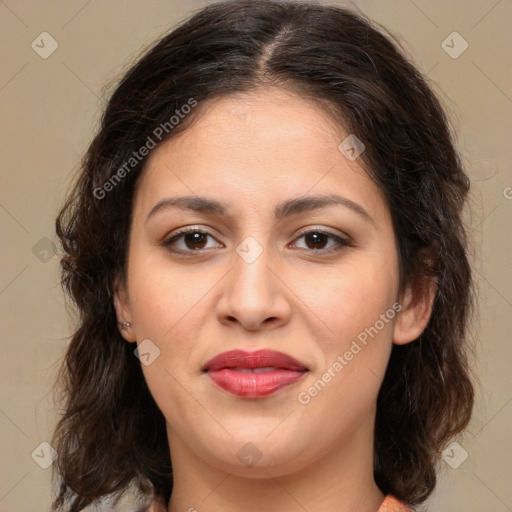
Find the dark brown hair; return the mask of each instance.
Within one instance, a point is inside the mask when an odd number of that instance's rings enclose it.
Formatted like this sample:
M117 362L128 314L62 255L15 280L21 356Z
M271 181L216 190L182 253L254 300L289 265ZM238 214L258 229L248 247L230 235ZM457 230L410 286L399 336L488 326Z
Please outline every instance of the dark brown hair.
M163 123L168 123L163 142L198 116L206 100L267 86L285 87L322 104L346 131L357 136L367 147L358 160L385 195L392 215L400 266L400 288L425 276L435 277L437 289L430 321L421 336L410 344L394 346L378 399L375 433L374 477L380 489L412 505L422 503L436 486L436 464L446 443L467 426L472 412L474 392L468 360L468 332L473 306L473 288L462 212L470 186L450 130L450 124L435 94L392 35L387 37L381 27L349 9L312 3L243 0L214 3L197 13L151 47L123 77L106 106L100 128L83 159L77 181L57 219L56 230L64 251L61 262L63 286L76 305L79 321L70 343L60 375L65 404L64 413L57 426L53 443L59 455L54 468L61 484L53 508L75 512L107 495L119 496L133 482L144 493L153 488L157 495L168 501L172 490L172 471L164 417L152 398L132 346L119 334L113 302L113 279L124 271L135 185L147 158L125 166ZM169 126L169 119L193 98L198 105L174 131Z

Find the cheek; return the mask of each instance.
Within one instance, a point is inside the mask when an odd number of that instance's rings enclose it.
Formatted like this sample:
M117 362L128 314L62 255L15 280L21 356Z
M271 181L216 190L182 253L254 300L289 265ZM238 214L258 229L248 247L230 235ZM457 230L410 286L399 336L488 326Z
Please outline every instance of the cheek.
M316 335L316 343L322 354L322 363L307 384L300 389L304 394L300 404L312 403L312 410L320 412L332 404L341 407L338 411L357 417L358 409L367 407L377 396L392 348L392 336L396 313L394 307L397 289L397 272L389 262L372 254L373 258L340 268L323 279L306 279L301 281L303 288L297 292L308 298L306 302L320 320L317 324L320 328ZM319 337L319 332L325 333Z
M137 260L133 257L133 264L129 278L133 321L138 343L145 339L151 340L158 348L158 357L149 365L142 365L142 370L151 394L165 418L173 423L181 421L179 412L190 410L190 395L186 392L187 380L186 371L194 365L192 359L194 340L198 338L196 333L202 323L199 317L200 311L200 300L206 291L197 288L186 275L160 263L151 262L151 258ZM139 261L144 264L138 265Z
M128 275L129 289L129 297L133 323L138 343L148 339L158 347L158 356L152 364L141 366L153 395L156 390L176 388L173 382L174 366L186 366L189 356L190 341L194 337L192 331L200 325L194 305L198 303L205 292L195 287L185 272L180 272L164 261L161 255L149 251L135 250L130 255L130 262Z
M324 331L338 349L349 340L355 338L360 332L374 324L395 302L398 287L397 282L397 272L392 264L384 258L372 256L342 265L327 272L313 274L296 279L297 286L294 290L307 306L314 312L324 325ZM387 323L385 331L389 331Z
M393 286L385 286L377 281L379 275L369 271L363 275L354 274L334 282L329 278L329 294L318 293L317 299L318 315L328 328L322 331L328 333L324 339L316 338L317 346L322 352L322 363L298 391L297 402L303 413L312 418L323 418L322 435L326 443L351 434L356 431L360 422L368 420L369 413L375 405L385 372L392 347L392 335L395 316ZM316 422L305 423L312 431L303 433L313 439L318 426ZM327 294L331 298L330 302L324 298Z
M172 337L179 332L182 336L186 331L200 325L197 321L197 310L201 309L201 302L205 297L216 281L214 272L189 266L185 268L181 265L171 263L160 249L152 253L136 252L131 259L129 276L130 294L134 323L137 329L137 337L147 337L162 341Z

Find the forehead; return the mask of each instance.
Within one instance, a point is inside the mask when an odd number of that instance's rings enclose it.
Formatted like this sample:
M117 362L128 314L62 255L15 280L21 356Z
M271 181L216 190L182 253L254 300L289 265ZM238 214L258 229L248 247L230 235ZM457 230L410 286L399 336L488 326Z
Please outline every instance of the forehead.
M275 204L284 197L302 196L310 192L315 194L340 192L349 199L367 204L367 208L376 215L384 214L379 209L386 209L382 193L359 164L357 160L351 161L340 151L339 144L349 135L319 104L289 91L278 89L266 89L214 99L197 107L197 116L188 127L156 148L149 157L138 187L137 202L147 208L166 194L207 195L221 197L227 202L250 204L257 209Z
M235 158L252 157L263 147L274 156L281 154L289 160L291 147L300 154L310 154L322 148L337 147L344 133L342 129L318 102L300 96L294 92L278 88L264 88L245 93L226 96L207 101L196 110L199 114L189 128L167 142L176 147L182 145L200 155L213 149L224 154L229 153Z

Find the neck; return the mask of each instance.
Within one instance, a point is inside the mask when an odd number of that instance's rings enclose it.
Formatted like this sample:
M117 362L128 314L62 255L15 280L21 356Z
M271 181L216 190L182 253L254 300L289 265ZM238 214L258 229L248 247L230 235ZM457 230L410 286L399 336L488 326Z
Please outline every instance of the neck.
M361 512L376 512L384 499L384 495L376 485L373 476L373 424L359 429L351 439L336 449L323 454L317 460L298 471L280 473L275 465L259 469L251 476L241 475L231 468L223 470L208 463L189 448L173 429L168 431L173 463L173 489L167 512L197 512L207 510L211 512L262 512L302 511L315 512L348 512L354 510Z

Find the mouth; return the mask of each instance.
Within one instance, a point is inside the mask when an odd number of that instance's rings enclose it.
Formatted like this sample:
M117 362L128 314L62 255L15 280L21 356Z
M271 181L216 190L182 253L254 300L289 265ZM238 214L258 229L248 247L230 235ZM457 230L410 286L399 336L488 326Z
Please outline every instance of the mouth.
M218 388L230 394L245 398L259 398L267 396L295 383L303 377L309 370L305 365L296 359L284 353L268 350L261 350L254 352L247 352L240 350L221 353L208 362L202 369L209 377L211 382Z
M236 368L227 368L241 373L264 373L272 371L278 370L281 368L272 367L252 368L238 368L234 367Z

